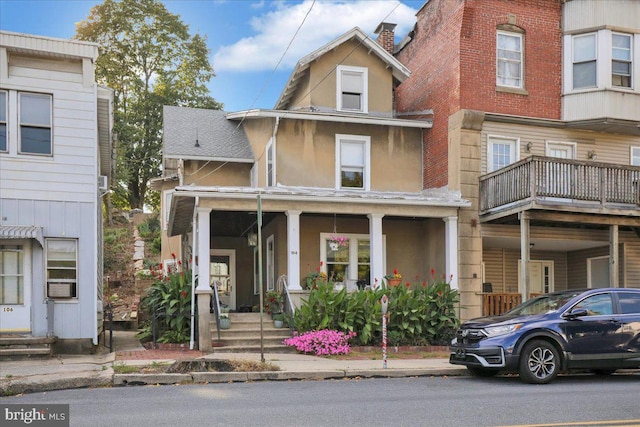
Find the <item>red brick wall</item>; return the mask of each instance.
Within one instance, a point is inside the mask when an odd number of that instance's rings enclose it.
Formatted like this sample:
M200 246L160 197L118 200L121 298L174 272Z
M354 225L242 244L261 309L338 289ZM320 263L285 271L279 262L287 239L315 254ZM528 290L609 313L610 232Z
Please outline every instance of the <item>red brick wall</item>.
M412 75L397 88L396 107L399 112L415 112L432 109L434 113L432 130L424 132L424 173L423 184L425 188L435 188L447 185L448 143L448 120L450 115L463 108L506 114L559 119L561 111L561 0L429 0L417 14L417 22L412 41L397 54L397 58L411 70ZM515 94L496 91L496 26L507 23L508 14L516 15L516 25L524 30L525 50L525 85L528 95Z

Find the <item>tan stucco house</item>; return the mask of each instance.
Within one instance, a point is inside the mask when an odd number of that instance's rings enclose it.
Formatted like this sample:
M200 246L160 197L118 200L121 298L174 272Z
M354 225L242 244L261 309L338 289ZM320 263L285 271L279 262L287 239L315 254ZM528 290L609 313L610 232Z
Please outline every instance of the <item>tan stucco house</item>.
M197 260L195 268L199 278L197 292L209 292L212 281L220 281L221 300L233 310L241 311L258 304L258 250L256 246L258 195L263 213L261 235L264 289L274 289L278 280L285 281L292 296L302 294L307 274L319 269L350 290L363 286L381 286L385 275L396 269L409 281L429 279L432 269L458 286L458 210L471 205L456 192L423 188L423 132L433 126L430 117L414 120L397 117L394 106L394 88L409 76L409 70L361 30L356 28L299 60L274 109L230 112L171 107L164 108L164 176L153 181L153 188L162 191L162 210L166 233L163 243L163 256L170 264L173 256ZM342 243L338 248L330 242L333 236L340 236ZM383 39L386 31L382 24L379 31Z

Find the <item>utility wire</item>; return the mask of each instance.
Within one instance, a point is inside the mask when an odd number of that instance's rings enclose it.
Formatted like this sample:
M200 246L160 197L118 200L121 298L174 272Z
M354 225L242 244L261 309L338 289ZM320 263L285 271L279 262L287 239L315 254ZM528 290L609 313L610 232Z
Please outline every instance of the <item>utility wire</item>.
M273 76L277 68L280 64L296 37L310 13L314 5L316 0L314 0L303 20L296 31L280 59L271 73L269 77L252 103L248 110L250 110L257 101ZM369 34L365 34L365 39L359 41L359 44L355 46L330 70L304 95L305 97L309 95L323 82L336 71L338 66L342 65L344 61L350 57L357 48L363 44L366 40L370 40ZM194 183L198 182L216 172L230 162L226 161L224 163L210 172L194 181ZM400 3L398 2L388 14L380 21L383 22L399 7ZM244 121L249 111L246 112L234 130L234 134L237 131ZM256 160L256 161L260 160L266 152L266 144L264 148ZM287 114L285 110L281 118L285 118ZM204 166L195 171L197 172L201 170ZM195 173L189 175L193 176Z

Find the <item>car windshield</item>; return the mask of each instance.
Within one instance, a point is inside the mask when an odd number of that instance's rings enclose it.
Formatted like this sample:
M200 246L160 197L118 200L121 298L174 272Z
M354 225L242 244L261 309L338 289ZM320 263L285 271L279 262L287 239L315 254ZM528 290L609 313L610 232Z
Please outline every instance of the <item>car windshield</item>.
M527 301L508 312L504 313L504 315L533 315L551 312L557 310L565 304L571 299L583 291L577 291L575 292L566 292L554 294L547 294L536 297Z

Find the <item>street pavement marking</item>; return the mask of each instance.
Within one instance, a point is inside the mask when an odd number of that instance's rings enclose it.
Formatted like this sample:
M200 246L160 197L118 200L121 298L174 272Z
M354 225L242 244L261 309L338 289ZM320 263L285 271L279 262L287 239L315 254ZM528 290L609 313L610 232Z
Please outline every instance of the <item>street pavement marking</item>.
M609 427L640 427L640 419L636 419L634 420L611 420L601 421L579 422L554 423L534 424L524 424L505 426L501 427L546 427L569 426L586 426Z

